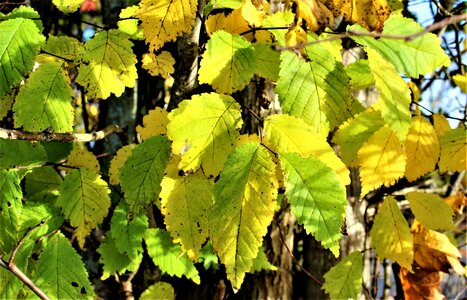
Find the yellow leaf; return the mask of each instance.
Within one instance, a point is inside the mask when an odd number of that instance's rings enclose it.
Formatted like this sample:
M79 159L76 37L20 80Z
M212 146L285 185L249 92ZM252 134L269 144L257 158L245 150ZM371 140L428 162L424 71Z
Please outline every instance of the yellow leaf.
M384 126L375 133L361 148L358 153L358 158L360 165L360 176L362 184L362 196L384 184L385 186L389 186L395 183L397 179L401 178L404 174L406 162L406 156L403 150L400 142L393 131L386 126Z
M323 29L328 26L332 28L334 24L334 17L330 10L319 0L293 0L297 5L297 15L301 18L306 21L307 28L315 32L319 30Z
M135 144L132 144L124 146L118 150L113 158L110 163L109 172L109 179L110 184L115 185L121 184L120 183L120 171L124 164L127 159L131 154L132 149L135 147Z
M339 15L343 16L346 21L352 24L357 23L369 30L374 30L381 31L385 21L389 16L391 12L390 8L386 0L353 0L349 1L341 0L321 0L336 16Z
M406 268L412 270L412 264L414 255L413 246L413 239L408 224L398 206L396 201L392 196L388 196L384 200L377 213L370 234L375 253L380 259L384 258L388 258Z
M452 77L452 80L453 78L455 84L465 93L467 93L467 73L466 73L462 75L461 74L457 74Z
M143 117L143 126L138 125L136 128L137 133L139 134L142 141L152 136L159 135L167 135L167 125L169 121L168 118L168 113L166 110L159 107L157 107L154 109L149 111L149 113Z
M305 30L299 26L294 26L290 28L285 37L286 41L286 45L291 47L300 44L305 43L307 40L307 36Z
M407 162L405 172L405 176L409 181L413 181L422 176L434 170L439 157L440 148L435 129L422 115L414 117L404 145L407 156Z
M142 60L142 67L148 71L152 76L160 76L167 79L174 72L174 68L175 60L170 53L166 51L162 51L158 56L152 53L144 54Z
M242 16L249 24L250 25L256 27L260 27L266 15L265 11L261 10L258 10L256 6L253 4L251 0L244 0L243 3L241 10L242 14Z
M59 10L65 13L71 13L75 11L79 8L81 4L84 0L53 0L52 2L56 5Z
M192 30L195 20L197 8L197 0L142 0L139 5L140 7L136 14L136 15L141 21L141 27L146 40L149 44L150 51L155 51L162 47L166 42L175 40L176 38L184 33L188 33Z
M406 195L406 197L410 204L411 209L414 214L416 219L428 229L439 230L448 230L455 229L452 217L453 211L446 202L443 201L438 195L419 192L411 192Z
M342 161L337 156L331 147L327 142L325 137L319 135L314 127L306 123L301 119L291 116L285 114L281 115L276 114L267 117L265 121L264 130L265 137L269 146L277 151L281 153L290 152L294 152L299 154L303 157L314 156L319 159L338 174L338 179L344 186L350 184L349 171Z
M226 15L222 13L211 15L207 18L205 25L207 31L210 36L215 32L219 30L223 30L232 34L240 34L249 30L250 30L248 23L242 16L242 9L234 9L230 14ZM249 40L248 35L252 36L249 34L243 37Z
M442 134L443 134L451 130L449 123L444 115L440 114L435 114L433 115L434 127L436 132L439 138Z
M467 196L461 191L458 192L458 193L449 197L445 199L445 201L451 208L456 214L462 214L465 206L467 206Z
M81 148L75 147L70 153L67 158L67 166L77 167L78 168L83 167L96 173L100 173L100 166L98 161L96 157L90 152L84 148Z
M467 149L467 132L465 128L459 127L443 134L439 139L441 147L441 151L439 165L439 170L442 172L448 172L446 171L457 172L455 171L461 172L467 169L466 161Z
M132 39L142 40L144 38L142 30L138 26L138 19L134 18L136 13L138 9L138 5L134 5L125 8L120 11L119 18L123 20L117 22L119 30L123 32L132 37Z

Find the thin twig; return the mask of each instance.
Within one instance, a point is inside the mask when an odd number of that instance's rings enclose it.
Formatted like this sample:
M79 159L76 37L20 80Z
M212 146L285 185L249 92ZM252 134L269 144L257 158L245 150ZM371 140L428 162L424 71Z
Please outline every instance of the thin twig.
M435 113L418 102L414 101L413 103L415 104L421 108L427 111L432 115L435 115ZM462 122L464 122L467 120L459 118L450 116L448 115L447 115L444 117L455 120Z
M239 34L241 35L245 35L253 32L267 30L281 30L288 29L291 27L287 26L282 26L278 27L260 27L252 28L248 30L241 33Z

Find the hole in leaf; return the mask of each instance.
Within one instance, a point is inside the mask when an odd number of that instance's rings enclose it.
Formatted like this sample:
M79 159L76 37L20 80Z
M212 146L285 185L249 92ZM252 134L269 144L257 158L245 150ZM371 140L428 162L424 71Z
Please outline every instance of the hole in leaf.
M79 287L78 283L74 282L71 282L71 285L74 287Z

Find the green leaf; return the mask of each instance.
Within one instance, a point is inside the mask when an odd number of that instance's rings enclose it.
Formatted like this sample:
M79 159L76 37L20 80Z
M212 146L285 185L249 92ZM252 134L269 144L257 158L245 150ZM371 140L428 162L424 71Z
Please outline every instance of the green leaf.
M345 209L347 204L345 187L340 183L337 175L334 170L330 168L318 159L312 156L304 158L294 153L285 153L280 156L281 164L284 175L285 188L286 190L285 194L290 202L291 210L300 224L303 224L307 233L312 234L325 248L330 249L335 256L339 256L339 241L341 237L341 229L344 219Z
M388 258L395 262L399 263L403 267L412 270L412 265L414 252L413 251L413 238L408 224L398 206L396 200L391 196L385 197L385 199L379 209L370 232L370 235L375 253L380 259L384 258Z
M207 212L212 204L212 182L204 176L200 171L194 174L186 176L177 176L177 174L170 174L164 178L161 184L162 190L160 195L161 201L161 212L165 216L164 222L173 239L174 243L180 243L183 251L187 253L189 258L196 262L198 261L199 253L208 236L208 225Z
M30 196L37 193L45 191L53 191L58 190L60 185L63 181L61 177L53 167L49 167L45 166L46 167L35 168L29 173L25 176L26 180L25 189L27 195Z
M406 83L399 75L394 68L394 66L389 63L374 50L367 48L366 50L368 55L369 65L375 80L376 87L380 94L378 101L379 106L381 110L383 119L387 122L390 128L395 132L401 143L404 143L411 124L411 116L409 108L411 100L410 91Z
M30 72L34 64L36 55L38 51L45 39L40 33L37 27L32 20L20 18L13 19L0 22L0 98L2 98L9 92L11 88L19 84L27 72Z
M75 12L80 6L81 4L84 0L52 0L52 1L59 10L67 14Z
M25 166L40 165L46 162L46 154L42 145L36 142L32 142L20 140L14 140L0 139L0 168L13 168L19 166Z
M80 56L84 51L82 44L77 39L67 36L49 36L46 44L44 48L46 52L65 59L70 60L74 60Z
M43 26L42 21L38 12L31 7L22 5L21 6L14 8L11 12L6 15L4 15L0 13L0 21L3 20L13 19L17 18L32 19L39 30L39 32L43 32Z
M117 22L118 28L120 31L128 35L133 39L139 40L143 40L144 38L142 29L138 27L138 20L135 16L137 11L139 7L136 5L128 6L120 11L119 18L123 20Z
M286 11L280 11L270 15L266 16L263 22L263 27L270 28L287 26L293 23L295 15L290 9ZM279 30L275 29L269 31L273 34L279 45L284 46L286 45L286 35L289 29L281 29Z
M258 250L258 255L253 262L252 269L251 267L250 273L257 272L264 270L271 270L276 271L277 267L271 264L268 259L264 251L264 247L260 247L259 252Z
M125 253L132 259L141 254L142 250L142 242L145 232L148 227L148 220L143 211L136 215L132 216L129 213L128 205L125 201L121 201L119 205L115 209L111 221L111 231L117 250L121 253Z
M257 143L249 143L236 148L227 161L219 179L216 183L214 189L214 196L215 202L209 214L210 237L214 248L222 263L226 266L227 278L231 281L234 288L239 289L244 279L246 273L250 271L268 227L272 220L276 204L278 183L275 177L275 165L268 151Z
M350 78L350 84L352 88L358 90L365 89L375 84L375 80L370 69L368 60L360 59L345 67L345 71Z
M34 198L30 198L24 205L20 215L19 232L19 236L23 236L26 231L30 230L27 237L34 241L53 231L58 229L64 223L64 218L61 214L59 209L52 204L55 202L47 200L56 200L49 194L46 195L50 197L43 201L34 201ZM36 226L42 223L42 225Z
M120 252L117 247L116 240L113 236L111 232L109 232L104 239L97 250L97 251L101 256L100 260L103 265L103 272L100 280L105 280L111 276L115 273L122 275L127 271L132 272L136 272L138 269L142 260L143 254L141 244L139 250L140 251L134 251L131 257L126 253Z
M350 37L358 43L369 47L375 50L387 60L395 66L398 72L414 78L433 72L438 67L445 66L449 66L450 62L449 58L440 46L440 39L435 35L431 33L427 33L411 41L406 41L402 39L375 38L355 35ZM412 19L396 15L392 15L386 20L382 34L389 35L410 35L422 31L424 28ZM355 24L346 29L354 31L367 32L365 29L357 24Z
M200 95L195 95L189 100L185 100L180 103L178 108L172 111L168 116L170 122L167 127L168 136L173 142L173 153L182 156L182 158L179 168L185 171L196 171L202 164L204 172L208 175L212 175L217 176L221 170L239 135L238 130L242 125L240 106L232 97L225 95L221 95L214 93L204 93Z
M80 65L78 76L75 80L86 89L87 97L105 99L112 93L119 97L124 91L126 87L134 87L137 76L136 64L137 60L135 55L132 50L133 44L126 35L118 30L113 29L108 31L102 31L97 34L85 44L86 51L84 52L83 59L85 63Z
M280 59L280 52L272 49L270 44L257 42L253 44L255 49L256 57L256 72L259 76L275 81L277 81L279 77L280 63L279 65Z
M39 258L33 280L40 289L53 299L81 299L85 298L90 299L94 296L94 292L89 281L87 273L81 258L76 252L63 234L59 232L55 234L49 239L45 248Z
M417 220L425 227L432 230L455 230L455 226L453 222L453 211L450 206L437 195L413 191L415 192L409 192L406 196L407 200L409 201L410 207Z
M309 50L310 62L304 61L291 52L283 52L281 55L281 68L276 89L283 112L302 119L309 124L313 125L324 137L331 130L350 117L350 112L352 99L348 85L348 79L345 74L342 64L336 61L332 55L323 48L319 48L322 52Z
M170 142L166 137L160 136L155 136L147 139L133 149L132 153L125 163L120 174L120 182L127 201L130 206L130 211L137 213L152 201L156 201L161 190L160 184L163 177L164 170L169 160L170 152Z
M73 92L69 84L69 80L62 69L64 63L54 62L50 62L40 66L36 71L32 73L26 84L22 85L18 94L13 108L16 127L23 127L26 131L37 132L50 128L57 132L71 132L73 128L74 112L72 101Z
M47 162L56 163L64 159L69 155L73 148L73 143L68 143L52 141L44 141L39 143L44 147L47 157Z
M22 192L20 184L20 178L15 170L5 171L7 170L0 170L0 253L8 253L16 244L18 237L20 215L23 208L22 199Z
M324 275L325 282L322 287L330 296L331 299L347 299L351 298L356 299L362 287L363 265L363 258L361 252L353 252L347 256Z
M73 169L65 178L60 188L60 195L56 202L61 208L63 213L70 222L71 226L76 227L75 234L81 249L84 245L85 237L99 224L100 224L107 215L110 204L109 189L106 182L97 174L84 168Z
M199 257L199 261L203 263L203 266L205 270L209 270L211 268L215 271L219 269L219 261L218 257L215 253L210 240L208 240L208 241L202 249L201 249Z
M358 166L358 152L364 143L377 131L384 126L384 122L379 111L376 111L370 108L354 117L354 118L347 121L341 125L335 134L332 141L340 146L340 152L342 160L349 166Z
M264 122L264 134L271 147L280 153L289 152L294 152L299 154L303 157L314 156L333 169L339 176L339 181L344 185L350 184L350 174L348 169L336 155L334 151L328 143L326 138L316 133L316 129L312 126L307 124L302 120L285 114L281 115L272 115L267 117Z
M169 233L161 229L155 228L151 228L146 231L145 240L149 256L151 257L155 265L159 267L163 273L167 273L171 276L176 276L180 278L184 275L187 278L198 284L200 283L200 278L198 272L193 263L186 255L180 255L183 253L181 249L180 245L173 243Z
M241 36L232 34L221 30L214 33L208 42L200 63L199 78L199 83L209 83L219 93L230 94L244 88L252 78L255 72L256 64L256 58L255 51L251 44Z
M155 299L174 300L175 298L175 293L174 289L169 283L163 282L158 282L148 287L141 295L140 300L151 300Z

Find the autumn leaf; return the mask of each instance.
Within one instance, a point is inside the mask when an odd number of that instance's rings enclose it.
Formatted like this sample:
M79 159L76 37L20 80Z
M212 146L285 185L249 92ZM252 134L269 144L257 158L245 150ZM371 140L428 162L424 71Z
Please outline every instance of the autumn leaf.
M455 229L452 216L453 215L453 211L446 202L443 201L438 195L425 193L415 191L407 194L406 197L410 204L411 209L414 214L416 219L428 229L437 230L451 230ZM436 218L432 217L436 214Z
M137 133L139 134L141 139L144 140L152 136L161 135L167 135L167 124L169 123L167 110L157 107L154 109L149 111L148 114L143 117L143 125L138 125L136 128Z
M168 283L160 281L150 286L145 290L143 292L141 295L140 299L143 300L163 299L170 300L175 300L175 292L173 286Z
M129 144L124 146L117 151L115 155L112 159L110 163L108 174L109 176L109 180L110 184L115 185L121 184L120 183L120 172L122 167L124 166L125 162L131 154L133 149L137 145L133 144Z
M460 127L449 131L441 135L439 139L441 150L439 164L439 168L440 172L445 172L449 171L454 172L461 172L467 169L467 165L466 161L467 157L467 132L466 128Z
M326 7L322 1L316 0L293 0L297 5L297 16L301 18L306 21L307 28L314 32L324 29L326 27L332 27L334 23L334 17L330 10Z
M445 133L451 130L451 128L448 121L444 115L440 114L434 114L433 117L433 122L435 130L437 134L438 138Z
M100 166L99 162L93 153L84 148L77 146L70 153L67 157L67 166L75 167L80 168L85 168L96 173L100 173Z
M452 78L455 84L465 93L467 93L467 74L462 74L464 75L458 74L457 74L452 77Z
M205 24L207 33L211 36L217 31L221 30L233 34L240 34L249 30L250 28L247 21L242 17L242 9L240 8L234 10L226 15L223 13L213 14L209 15L207 19Z
M152 76L160 76L167 79L174 72L174 68L175 60L170 53L166 51L162 51L160 54L156 55L152 53L144 54L142 60L142 67L148 71Z
M404 268L400 268L400 278L404 294L405 299L424 299L441 300L446 298L441 294L441 290L440 286L442 279L441 273L439 272L428 271L423 269L419 269L414 273Z
M373 85L374 85L375 81L370 69L368 60L360 59L346 66L345 70L347 74L350 78L350 84L353 89L361 90L359 89L365 89Z
M324 276L325 282L322 287L326 292L330 295L331 299L347 299L351 298L356 299L362 287L363 258L361 252L353 252L347 256L337 264L330 269Z
M72 13L78 9L81 5L84 0L52 0L52 2L56 5L59 10L65 13Z
M463 212L464 207L467 206L467 196L461 191L459 191L459 192L446 198L445 201L451 208L456 214L462 214Z

